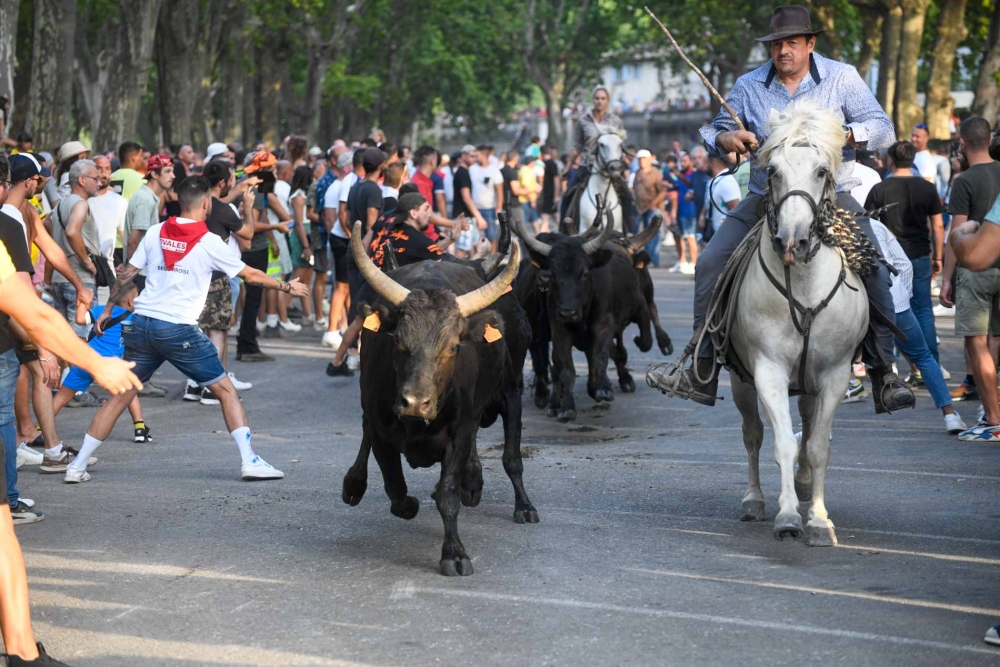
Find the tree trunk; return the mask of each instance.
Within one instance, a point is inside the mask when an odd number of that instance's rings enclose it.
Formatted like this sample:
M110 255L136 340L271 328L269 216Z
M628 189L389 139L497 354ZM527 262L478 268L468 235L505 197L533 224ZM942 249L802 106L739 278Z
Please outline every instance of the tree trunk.
M542 88L543 95L545 99L547 116L548 135L545 143L553 148L560 154L566 150L566 139L565 124L562 115L561 105L559 99L551 89Z
M4 27L0 32L0 95L6 98L10 103L10 107L3 119L5 125L0 128L0 134L7 136L10 131L10 118L14 112L15 98L14 80L17 61L16 54L19 0L0 0L0 26Z
M877 89L877 98L886 113L890 118L894 118L897 78L902 20L902 8L897 0L887 0L887 11L883 20L879 69L879 79Z
M72 86L67 74L73 70L77 9L75 0L35 0L35 16L32 46L31 80L26 127L33 135L36 145L43 147L54 147L60 145L69 138L72 98Z
M942 0L937 31L937 37L928 79L925 111L929 134L932 139L950 139L949 118L953 104L951 93L951 82L958 45L964 40L968 32L964 22L964 17L967 0Z
M895 111L896 111L895 125L898 132L909 133L916 123L920 121L923 113L916 100L918 71L921 41L926 13L930 0L903 0L903 14L899 64L898 68Z
M993 125L996 119L1000 105L1000 88L997 81L997 74L1000 69L1000 1L995 2L990 24L986 51L980 69L974 101L971 110L972 115L984 117Z
M873 60L879 49L882 34L883 12L877 9L862 9L863 29L859 55L856 67L861 78L867 82Z

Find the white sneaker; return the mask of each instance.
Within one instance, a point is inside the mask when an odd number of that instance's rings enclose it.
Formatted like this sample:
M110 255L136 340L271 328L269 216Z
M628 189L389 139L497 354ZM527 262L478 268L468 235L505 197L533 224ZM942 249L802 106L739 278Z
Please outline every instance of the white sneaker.
M238 391L246 391L252 389L253 383L241 381L236 378L233 372L228 372L228 376L234 388Z
M681 265L679 271L682 275L686 275L691 276L695 275L695 265L686 261L685 263Z
M266 322L262 322L258 319L255 323L257 330L259 334L263 332L267 326Z
M276 469L265 461L260 456L255 455L251 462L242 464L241 469L241 479L246 481L276 479L280 479L284 478L284 473Z
M953 307L949 308L939 304L933 308L933 315L936 317L955 317L955 308Z
M669 269L668 270L669 273L676 273L680 271L681 269L681 264L682 263L678 262Z
M951 379L951 375L949 371L948 371L942 366L940 369L944 380L946 380L946 381Z
M360 354L349 354L347 357L347 367L351 370L358 370L360 366Z
M313 325L314 330L324 332L328 329L329 321L327 317L322 317L324 318L317 319Z
M339 348L343 340L342 334L338 331L325 332L322 337L321 344L336 350Z
M957 413L944 415L945 428L948 434L956 434L966 430L968 428L961 418Z
M296 333L301 332L302 326L293 322L289 321L283 322L279 321L279 326L286 331Z
M27 446L27 442L20 444L17 449L17 469L25 465L41 465L44 458L43 454Z
M75 484L90 481L91 477L87 471L82 469L71 466L67 467L65 472L64 483L69 484Z
M313 326L316 320L315 315L311 314L303 317L300 327L304 327Z

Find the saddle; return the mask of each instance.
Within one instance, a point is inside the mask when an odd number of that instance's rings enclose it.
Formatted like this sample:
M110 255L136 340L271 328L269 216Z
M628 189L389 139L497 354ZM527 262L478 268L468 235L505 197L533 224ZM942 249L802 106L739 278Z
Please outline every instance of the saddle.
M612 187L618 196L622 214L622 229L629 232L633 231L635 209L631 191L628 187L627 180L623 174L615 174L610 177ZM577 182L573 187L569 188L563 196L569 198L569 204L567 208L566 216L576 221L580 220L580 200L586 193L589 182L589 176Z

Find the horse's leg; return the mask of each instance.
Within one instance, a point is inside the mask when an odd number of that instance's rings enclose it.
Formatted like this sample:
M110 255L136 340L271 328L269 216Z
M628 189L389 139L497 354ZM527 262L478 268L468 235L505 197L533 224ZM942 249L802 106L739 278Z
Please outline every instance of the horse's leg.
M798 398L798 407L802 425L802 432L798 442L798 452L795 479L795 491L800 505L807 504L811 501L811 492L812 477L808 459L806 446L813 431L816 400L814 396L803 395Z
M790 413L788 395L788 370L762 358L754 367L755 384L759 398L772 429L774 440L775 458L781 472L781 492L779 498L779 511L774 523L774 534L777 539L789 537L800 539L804 536L803 523L798 511L798 505L794 487L794 468L797 451L797 444L794 434Z
M807 545L812 546L835 546L837 542L834 525L829 519L824 500L825 473L829 460L831 442L829 436L834 416L843 396L843 388L847 382L848 366L844 366L826 374L823 380L821 393L816 397L810 436L806 444L807 457L812 474L811 505L807 527Z
M748 482L747 491L742 501L741 521L763 521L765 517L765 500L760 486L759 469L759 454L763 438L763 424L760 418L756 391L753 385L742 382L735 374L731 374L733 400L742 415L743 438L748 456Z

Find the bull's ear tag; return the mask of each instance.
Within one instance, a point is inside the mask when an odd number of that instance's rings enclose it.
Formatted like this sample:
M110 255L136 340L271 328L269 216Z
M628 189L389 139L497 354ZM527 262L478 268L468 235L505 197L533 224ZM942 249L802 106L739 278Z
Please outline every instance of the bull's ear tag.
M381 323L380 317L377 311L372 313L366 317L363 323L363 328L375 332L379 331Z
M637 263L635 268L640 269L644 268L645 264L645 263L640 261L640 262Z
M489 343L493 343L502 338L502 334L499 329L496 328L489 324L486 324L484 331L484 339Z

